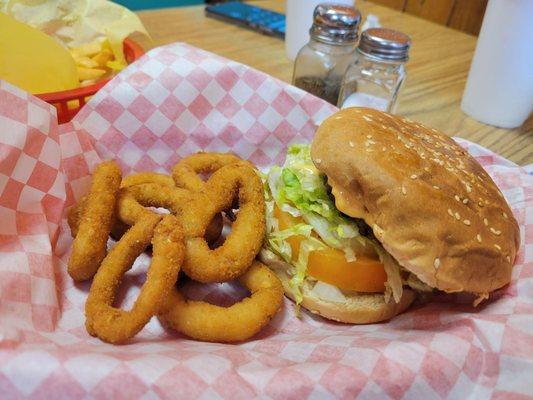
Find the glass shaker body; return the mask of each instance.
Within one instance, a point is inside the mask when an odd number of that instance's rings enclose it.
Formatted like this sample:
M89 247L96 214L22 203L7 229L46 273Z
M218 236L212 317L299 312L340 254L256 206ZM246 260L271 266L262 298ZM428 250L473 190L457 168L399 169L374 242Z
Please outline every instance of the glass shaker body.
M312 94L325 100L334 105L337 104L344 74L349 64L354 61L356 49L355 43L337 44L328 44L313 38L299 51L295 61L292 84L305 90Z
M406 74L404 62L396 61L384 60L362 53L358 51L355 61L347 68L338 102L338 107L343 108L357 106L368 107L388 112L394 112L396 107L396 102L399 91L406 78Z

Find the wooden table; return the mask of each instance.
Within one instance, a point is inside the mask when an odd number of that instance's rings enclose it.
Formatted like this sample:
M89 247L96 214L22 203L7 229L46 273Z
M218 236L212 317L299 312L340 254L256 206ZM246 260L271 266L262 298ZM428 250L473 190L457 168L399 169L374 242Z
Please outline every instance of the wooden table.
M362 0L358 0L357 4L363 14L372 13L379 16L382 25L400 30L410 35L413 41L410 60L407 65L408 77L399 99L398 113L432 126L454 136L459 136L478 143L521 165L533 163L533 118L529 119L521 128L509 130L482 124L467 116L460 110L460 101L476 43L476 37L448 28ZM182 41L248 65L288 82L292 74L292 63L285 54L283 41L212 19L204 16L203 6L145 11L138 13L153 39L136 38L146 49L173 42ZM259 6L283 12L285 2L278 0L256 1Z

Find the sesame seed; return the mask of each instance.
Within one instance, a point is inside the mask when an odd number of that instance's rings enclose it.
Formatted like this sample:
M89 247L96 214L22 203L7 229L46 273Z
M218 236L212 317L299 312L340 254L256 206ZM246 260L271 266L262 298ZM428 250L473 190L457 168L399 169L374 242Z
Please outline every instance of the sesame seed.
M382 152L383 150L385 152L387 149L384 145L382 148Z
M447 210L449 215L453 217L454 217L454 214L452 210L450 209Z
M506 261L510 263L511 261L511 260L510 256L506 256Z
M415 178L416 180L417 176L418 175L414 174L409 177L414 180Z
M381 127L384 129L388 128L386 126L382 124Z
M373 228L374 233L380 236L382 236L384 232L384 230L376 224L375 225L374 223Z
M403 185L401 189L401 190L404 195L408 194L407 193L406 189Z
M508 219L508 216L504 211L503 214L502 214L505 219Z
M482 241L481 235L479 234L477 234L476 238L479 243L483 242Z
M318 164L320 164L322 160L320 158L316 158L318 159L315 159L315 162Z
M501 234L501 231L499 230L497 230L492 227L491 226L490 230L493 234L497 235L497 236Z
M465 185L467 193L470 193L472 190L470 186L470 185L467 184Z
M368 135L366 136L368 139L372 139L372 135Z
M499 250L502 250L501 246L497 245L499 244L494 244L494 247Z
M487 218L483 218L485 219L483 221L485 226L488 226L488 222Z
M457 195L454 196L454 197L456 201L460 202L461 201L459 196Z
M349 141L349 146L353 148L354 146L355 148L355 145L353 141Z
M462 222L466 225L468 226L472 225L471 224L470 220L466 219Z
M467 198L463 199L462 203L463 201L463 204L466 204L470 201L468 200L470 199Z
M440 190L440 187L435 185L432 187L437 190Z
M459 213L457 211L455 214L455 218L458 220L462 219L461 218Z
M368 122L374 121L366 115L364 115L363 118L365 120Z
M441 262L439 258L435 258L434 263L435 270L436 268L437 270L440 266Z

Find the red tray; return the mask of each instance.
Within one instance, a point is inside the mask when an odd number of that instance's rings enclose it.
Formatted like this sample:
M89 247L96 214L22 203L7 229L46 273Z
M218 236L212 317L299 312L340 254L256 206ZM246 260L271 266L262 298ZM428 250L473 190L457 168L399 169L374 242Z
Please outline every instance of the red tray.
M86 102L88 98L95 94L98 90L106 84L111 79L104 79L94 84L88 86L62 91L39 94L35 95L45 101L55 106L57 110L58 121L60 124L68 122L72 119ZM131 63L141 57L145 53L140 45L129 39L125 39L123 44L124 54L127 62Z

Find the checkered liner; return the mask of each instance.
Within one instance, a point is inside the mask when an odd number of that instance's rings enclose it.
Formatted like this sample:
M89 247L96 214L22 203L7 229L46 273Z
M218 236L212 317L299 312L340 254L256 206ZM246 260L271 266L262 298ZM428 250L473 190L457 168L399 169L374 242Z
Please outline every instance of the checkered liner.
M533 177L514 164L470 142L460 141L484 166L505 194L520 224L522 244L511 284L478 309L461 303L436 302L411 310L388 323L363 326L349 326L326 321L305 313L297 319L291 302L259 336L241 345L208 344L191 341L162 329L155 317L130 345L112 346L90 337L85 331L83 309L89 283L75 285L65 272L71 241L64 217L64 210L88 188L92 167L103 159L117 158L125 173L144 170L166 171L183 156L198 151L232 151L262 167L281 162L288 143L310 141L317 123L335 110L332 106L253 69L180 43L153 50L103 88L70 124L57 128L53 108L2 81L0 86L0 398L222 398L233 399L258 397L275 399L332 398L524 398L531 395L533 386ZM125 280L129 288L124 294L126 306L138 292L149 259L143 255ZM202 286L195 289L198 296L217 299L212 287Z

